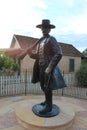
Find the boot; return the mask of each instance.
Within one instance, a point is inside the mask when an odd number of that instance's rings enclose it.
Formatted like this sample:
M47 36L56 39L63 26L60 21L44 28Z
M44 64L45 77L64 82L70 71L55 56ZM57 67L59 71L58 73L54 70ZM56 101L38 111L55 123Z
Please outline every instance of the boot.
M45 101L40 103L40 105L45 106L46 104L46 93L44 91L45 97Z
M41 101L40 105L45 106L46 105L46 101L42 102Z
M51 112L52 110L52 91L50 91L52 90L48 91L44 94L46 94L46 103L44 107L40 112L40 114L46 114L47 112Z

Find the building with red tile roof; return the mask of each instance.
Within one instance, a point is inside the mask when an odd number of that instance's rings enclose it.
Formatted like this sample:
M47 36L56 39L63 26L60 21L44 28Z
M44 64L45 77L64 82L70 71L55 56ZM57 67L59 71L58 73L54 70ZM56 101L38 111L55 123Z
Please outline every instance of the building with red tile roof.
M60 45L62 49L63 55L63 56L59 64L59 66L63 72L68 73L75 73L80 66L81 64L81 57L83 56L81 52L73 46L74 45L59 42ZM12 41L9 49L3 50L4 52L5 50L5 53L14 58L16 58L18 54L22 53L22 51L30 46L32 46L32 44L33 44L39 39L37 38L30 37L26 36L18 35L13 35ZM20 61L20 66L21 70L28 69L26 70L32 71L32 67L33 67L34 60L29 57L29 55L26 55L24 59Z

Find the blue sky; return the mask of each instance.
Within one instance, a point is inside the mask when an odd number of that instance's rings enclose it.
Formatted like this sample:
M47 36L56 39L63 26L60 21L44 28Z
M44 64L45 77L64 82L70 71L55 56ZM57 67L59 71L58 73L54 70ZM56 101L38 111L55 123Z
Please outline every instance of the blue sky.
M55 36L58 41L67 43L72 44L79 50L82 51L87 48L87 5L87 0L6 0L0 0L0 48L9 48L10 46L13 35L16 34L34 37L38 38L42 36L40 29L39 29L35 27L36 25L41 23L42 21L42 19L49 19L51 20L51 24L53 24L57 27L54 29L53 28L50 34L54 36ZM83 42L84 40L85 38L85 42Z

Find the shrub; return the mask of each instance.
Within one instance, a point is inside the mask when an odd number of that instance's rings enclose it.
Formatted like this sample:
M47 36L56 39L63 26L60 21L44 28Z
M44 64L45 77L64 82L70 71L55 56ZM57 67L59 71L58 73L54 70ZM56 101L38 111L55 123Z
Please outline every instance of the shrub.
M19 64L17 63L11 58L4 54L0 54L0 70L5 72L6 71L11 70L9 71L14 71L14 72L18 70L19 70Z
M87 63L83 63L82 65L81 63L80 69L76 72L76 76L78 81L78 85L82 87L87 87Z
M19 70L19 64L17 63L12 63L11 68L14 72L15 71Z

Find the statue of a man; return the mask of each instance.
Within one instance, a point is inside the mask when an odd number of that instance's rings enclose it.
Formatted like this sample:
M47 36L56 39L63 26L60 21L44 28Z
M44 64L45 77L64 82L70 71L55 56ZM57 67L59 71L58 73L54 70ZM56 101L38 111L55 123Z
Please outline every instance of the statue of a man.
M27 54L29 54L31 58L32 58L36 59L34 64L33 71L32 83L37 83L39 80L41 88L45 95L45 101L39 104L43 106L43 110L42 108L39 112L39 114L44 114L52 111L52 90L55 90L61 88L66 87L66 85L63 78L58 66L58 64L62 57L62 51L60 46L57 41L54 37L49 35L50 31L55 28L55 26L51 24L50 25L50 20L46 19L44 19L43 21L42 19L42 24L37 25L36 27L41 29L43 36L33 45L25 50L19 57L21 59ZM36 53L33 51L36 47Z

